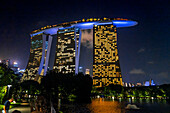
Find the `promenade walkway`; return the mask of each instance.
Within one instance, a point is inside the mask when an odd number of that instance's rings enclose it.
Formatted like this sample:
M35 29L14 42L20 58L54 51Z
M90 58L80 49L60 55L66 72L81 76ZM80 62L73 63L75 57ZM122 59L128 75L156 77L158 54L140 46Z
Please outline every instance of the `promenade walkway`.
M43 112L39 112L37 111L31 112L31 109L29 103L21 103L20 105L9 110L9 113L11 113L15 110L21 111L21 113L41 113ZM1 113L2 113L1 109L0 112Z
M21 113L31 113L31 109L30 108L29 103L21 103L20 105L9 110L9 113L11 113L15 110L21 111Z

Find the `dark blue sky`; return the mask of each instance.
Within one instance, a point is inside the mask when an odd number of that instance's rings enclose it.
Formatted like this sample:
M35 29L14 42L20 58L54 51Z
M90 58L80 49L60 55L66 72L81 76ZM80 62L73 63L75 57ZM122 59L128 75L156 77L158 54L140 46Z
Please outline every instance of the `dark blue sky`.
M118 44L120 60L121 69L122 69L123 80L126 82L133 82L133 83L146 81L152 78L157 84L170 83L170 77L169 73L170 67L170 46L169 48L170 37L169 39L170 34L169 29L170 31L170 15L169 0L103 0L76 0L78 1L70 0L63 0L59 1L57 0L25 1L15 2L17 1L2 0L0 6L0 59L10 59L19 63L19 67L25 68L28 60L29 55L30 41L29 33L34 30L43 27L47 25L51 25L60 23L65 22L77 20L84 18L99 17L117 18L118 17L130 19L138 21L138 25L133 27L125 28L118 29Z

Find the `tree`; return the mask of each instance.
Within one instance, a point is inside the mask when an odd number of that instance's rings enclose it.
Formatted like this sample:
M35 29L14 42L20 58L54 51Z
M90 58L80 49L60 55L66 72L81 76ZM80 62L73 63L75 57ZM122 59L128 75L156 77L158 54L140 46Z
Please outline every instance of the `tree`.
M11 69L6 67L6 65L2 64L0 64L0 86L6 86L10 84L11 85L15 83L15 79L18 77L14 74L13 70L11 70Z
M7 90L7 86L1 86L0 89L0 104L2 104L4 96L6 95Z
M57 73L53 71L49 71L45 77L43 77L41 84L43 88L43 91L41 91L45 93L42 93L48 97L53 97L53 101L54 100L55 100L54 98L58 98L58 94L60 98L67 100L71 97L73 97L77 99L75 100L80 100L90 98L91 91L92 87L92 78L88 75L84 75L81 73L80 73L77 75L75 75L72 73L65 74L61 73Z
M118 94L120 94L122 92L123 88L121 85L117 85L111 84L108 86L110 90L114 91Z
M13 70L12 70L5 65L6 64L1 63L0 66L0 101L1 103L12 95L13 94L9 92L13 92L13 88L12 87L9 91L7 88L8 88L7 85L10 85L15 86L18 81L17 77L18 76L14 74Z
M26 81L25 81L20 84L22 88L22 90L28 90L28 94L32 94L33 95L38 92L38 91L40 88L40 87L39 83L33 80L28 80Z

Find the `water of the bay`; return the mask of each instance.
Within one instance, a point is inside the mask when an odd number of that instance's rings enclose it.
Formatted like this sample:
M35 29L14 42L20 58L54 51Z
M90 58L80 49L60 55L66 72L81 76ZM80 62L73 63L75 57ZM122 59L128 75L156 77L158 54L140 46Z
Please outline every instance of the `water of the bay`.
M71 103L61 104L59 107L61 112L62 111L64 113L170 113L170 104L166 101L168 100L162 99L131 99L133 100L129 99L125 100L120 99L116 100L103 98L96 98L91 100L93 101L90 103L85 104L75 103ZM129 110L124 108L129 104L129 103L134 104L141 109L138 110Z

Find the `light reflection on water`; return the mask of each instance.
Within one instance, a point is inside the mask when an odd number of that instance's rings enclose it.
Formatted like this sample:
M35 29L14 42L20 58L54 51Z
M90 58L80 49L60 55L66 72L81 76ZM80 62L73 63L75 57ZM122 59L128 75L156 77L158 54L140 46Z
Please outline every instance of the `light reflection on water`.
M73 103L67 104L61 104L60 109L64 113L137 113L160 113L159 111L161 108L163 112L161 113L170 113L170 105L168 104L167 104L166 100L154 99L129 99L125 100L121 99L116 100L103 98L95 98L97 99L92 99L92 102L87 104L77 104ZM141 108L140 110L136 111L130 110L126 110L125 107L130 103L137 105L137 107Z
M123 113L125 110L121 108L124 108L123 103L121 103L117 101L107 101L103 98L98 98L100 99L96 99L92 101L92 103L87 106L90 110L91 112L92 113Z

